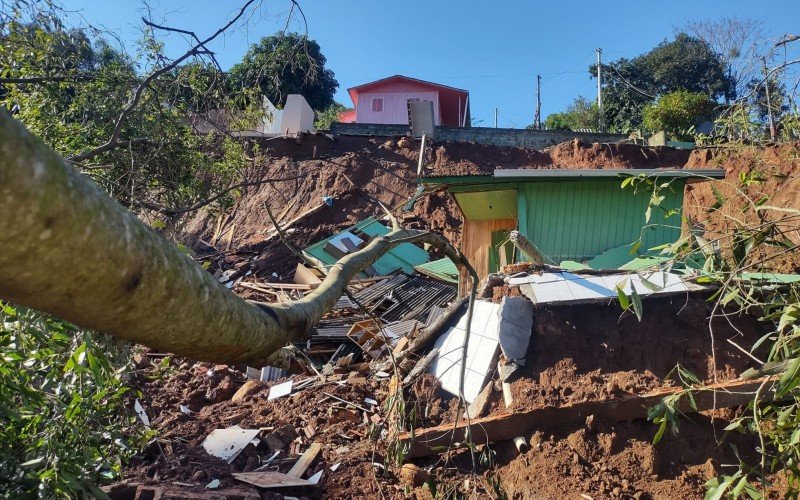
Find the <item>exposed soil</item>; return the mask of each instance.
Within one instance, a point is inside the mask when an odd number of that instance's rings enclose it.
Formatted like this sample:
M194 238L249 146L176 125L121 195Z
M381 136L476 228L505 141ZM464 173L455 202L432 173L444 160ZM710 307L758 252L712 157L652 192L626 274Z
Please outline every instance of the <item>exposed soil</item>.
M702 183L686 187L685 212L687 216L703 225L709 238L730 238L737 228L737 220L751 224L758 222L758 218L754 210L744 208L754 202L786 209L800 210L800 173L800 143L790 143L760 147L742 145L726 148L700 149L693 151L686 168L724 168L726 172L726 181L713 183L713 187L726 203L717 211L708 210L717 202L711 183ZM749 263L769 259L765 264L767 269L777 272L800 273L800 252L794 251L789 252L779 247L769 247L762 245L759 252L751 256ZM785 237L796 244L800 241L800 221L795 214L773 211L761 212L769 220L777 221L779 217L788 217L787 221L779 225ZM761 179L761 182L745 185L739 181L740 174Z
M498 478L508 498L580 498L582 494L592 498L651 498L656 499L701 498L705 481L727 471L722 465L739 463L730 445L733 444L752 461L757 438L741 435L727 435L725 442L718 442L714 437L724 435L723 429L733 415L729 414L726 419L697 415L682 421L678 434L667 433L656 446L651 445L654 429L651 424L641 421L611 423L600 421L591 421L585 426L562 428L547 432L538 432L526 437L530 445L530 451L520 455L511 443L506 443L498 447Z

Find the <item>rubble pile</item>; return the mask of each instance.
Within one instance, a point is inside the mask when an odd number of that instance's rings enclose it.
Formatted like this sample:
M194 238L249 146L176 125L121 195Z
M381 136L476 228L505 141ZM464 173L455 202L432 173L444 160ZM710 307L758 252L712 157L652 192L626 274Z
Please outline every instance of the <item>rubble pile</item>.
M141 393L137 400L156 434L150 447L125 470L126 481L108 489L112 498L267 498L297 497L436 498L449 495L526 497L641 498L694 497L704 492L704 482L754 454L757 443L750 435L727 435L722 445L716 440L762 380L741 378L765 353L750 348L766 333L764 325L746 313L710 319L709 290L690 273L657 269L615 270L569 269L526 263L510 264L484 280L472 308L453 282L458 274L437 266L419 267L440 257L434 250L416 247L376 262L351 282L336 306L273 366L226 366L163 358L163 353L141 353L134 382ZM326 266L368 244L371 238L388 230L377 201L398 208L414 191L418 150L414 140L315 136L301 142L275 141L265 145L266 175L304 178L248 187L231 212L223 216L201 214L187 225L199 256L222 283L247 300L274 302L299 299L319 288ZM425 163L439 174L479 173L497 168L558 168L572 161L574 168L622 168L709 165L688 152L628 145L590 145L573 141L544 152L466 144L441 144L429 151ZM461 240L461 216L451 197L434 193L399 215L406 225L442 231L455 245ZM651 444L657 427L648 421L648 410L668 397L677 398L681 432L666 432L660 444ZM292 244L322 263L316 270L287 249L262 207L269 202ZM686 383L679 373L689 373L718 392L697 392L693 408L682 396ZM629 293L638 289L642 311L621 308L618 292Z

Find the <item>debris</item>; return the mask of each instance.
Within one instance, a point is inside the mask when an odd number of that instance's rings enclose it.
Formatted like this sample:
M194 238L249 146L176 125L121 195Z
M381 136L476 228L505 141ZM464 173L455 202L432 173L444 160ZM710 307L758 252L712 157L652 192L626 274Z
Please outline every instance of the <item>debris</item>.
M618 298L618 290L630 295L634 287L639 296L656 295L670 293L685 293L692 290L700 290L704 287L684 281L678 274L659 271L644 275L619 273L604 275L584 275L563 271L565 272L547 272L509 279L508 285L520 285L520 291L535 304L556 303L570 303L593 302Z
M312 443L306 451L301 456L295 464L286 475L294 477L301 477L311 465L323 447L320 443Z
M419 360L412 370L408 374L403 381L403 385L406 385L410 383L420 374L427 369L430 365L437 357L441 348L435 347L425 356Z
M206 485L206 488L209 489L215 489L219 487L220 485L220 480L218 479L214 479Z
M490 383L485 385L483 389L472 403L467 407L466 414L470 419L474 418L478 418L482 416L488 407L489 397L491 395L493 384Z
M237 403L241 402L248 396L252 395L256 393L264 387L264 385L262 382L254 380L247 380L234 394L231 399L232 402Z
M262 439L269 449L274 451L279 452L285 449L287 442L283 439L276 433L272 433L265 435Z
M179 405L179 408L181 412L187 415L194 413L193 411L186 406L184 405Z
M363 411L370 413L374 412L373 411L366 408L357 404L350 402L344 399L338 397L327 392L323 392L324 395L331 398Z
M142 422L145 428L149 430L151 427L149 418L146 413L139 400L137 398L134 403L134 409L136 413Z
M317 485L321 479L323 474L323 470L320 470L309 478L308 477L308 482L314 485Z
M533 310L531 302L523 297L515 297L503 296L498 313L500 318L500 326L498 336L501 349L506 359L520 365L524 365L526 355L533 326Z
M257 472L233 473L232 476L238 480L258 487L265 488L297 487L306 486L313 486L313 484L306 480L289 476L289 475L274 471L261 471Z
M257 437L260 431L257 429L243 429L237 425L223 429L216 429L209 434L203 442L202 446L208 454L224 460L230 463L241 453L241 451Z
M292 387L293 381L289 379L288 381L280 384L275 385L271 387L268 396L267 400L272 400L289 395L292 391Z

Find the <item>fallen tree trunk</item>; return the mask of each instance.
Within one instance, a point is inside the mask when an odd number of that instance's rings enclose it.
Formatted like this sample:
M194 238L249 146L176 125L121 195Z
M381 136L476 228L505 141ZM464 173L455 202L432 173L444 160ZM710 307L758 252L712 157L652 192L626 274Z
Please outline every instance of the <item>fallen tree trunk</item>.
M468 445L469 439L477 445L512 439L520 435L527 435L539 429L584 421L588 416L611 421L623 421L647 418L649 409L667 397L681 393L682 389L669 388L642 395L627 395L604 400L580 402L557 407L543 407L521 412L490 416L455 425L451 423L417 430L399 435L401 442L409 446L408 458L425 456L449 449ZM730 381L693 389L693 395L696 406L692 407L688 398L682 396L676 405L679 411L686 413L746 405L753 400L757 390L770 381L769 377L759 379ZM762 401L774 400L774 392L764 393Z
M297 302L251 305L232 293L176 247L130 213L2 110L0 110L0 297L62 318L78 325L193 359L257 365L291 341L304 337L312 326L338 301L350 280L396 245L411 241L428 243L439 248L477 281L477 277L463 256L439 234L398 228L371 241L367 247L340 260L317 289Z

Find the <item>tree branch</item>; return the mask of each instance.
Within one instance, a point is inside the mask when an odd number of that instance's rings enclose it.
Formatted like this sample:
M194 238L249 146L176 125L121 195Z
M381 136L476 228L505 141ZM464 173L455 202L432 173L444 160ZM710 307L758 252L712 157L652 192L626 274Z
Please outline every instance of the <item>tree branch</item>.
M231 20L207 38L198 42L182 55L173 61L150 73L134 90L131 98L117 119L112 134L106 143L96 148L77 155L71 159L75 158L79 161L90 158L109 150L118 147L120 134L129 116L139 103L143 93L149 86L151 82L160 76L173 69L183 62L191 57L208 52L205 46L227 30L241 18L247 10L256 0L248 0Z
M91 81L95 79L95 76L91 75L59 75L55 76L25 77L16 77L0 78L0 84L34 84L50 82L77 81Z

